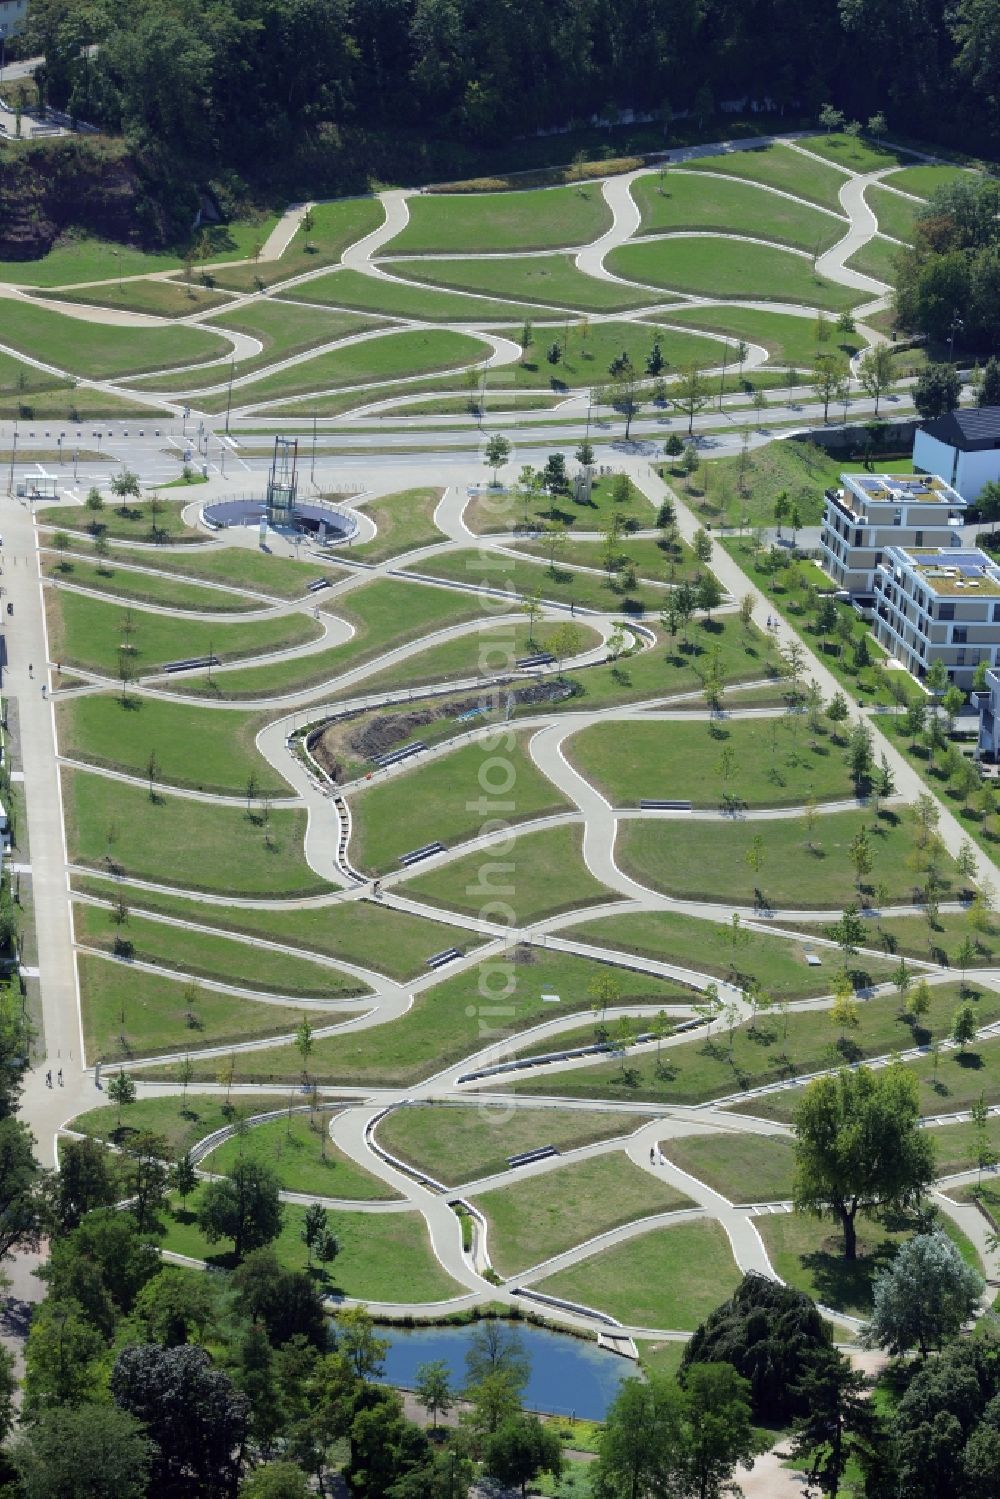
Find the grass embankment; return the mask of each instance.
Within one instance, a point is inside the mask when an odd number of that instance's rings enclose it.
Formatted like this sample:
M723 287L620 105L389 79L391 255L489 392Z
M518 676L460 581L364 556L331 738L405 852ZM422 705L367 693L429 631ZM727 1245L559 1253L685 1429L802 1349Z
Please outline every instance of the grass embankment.
M482 587L508 590L519 596L536 594L543 599L601 611L643 614L648 610L657 611L666 603L665 584L632 582L623 571L590 573L557 563L548 566L542 559L525 558L488 548L459 550L424 559L413 566L419 573L444 580L463 582L473 580Z
M638 1219L693 1206L689 1197L635 1165L618 1151L563 1165L509 1185L475 1195L471 1200L487 1217L489 1255L495 1269L504 1279L544 1262L586 1240Z
M631 189L641 214L640 234L667 230L728 231L768 239L815 253L829 247L846 233L848 221L768 191L753 183L710 179L705 174L691 175L683 166L638 178Z
M0 262L0 280L42 288L71 286L77 283L141 276L180 268L187 245L180 245L160 250L142 250L133 245L74 233L61 236L46 255L37 260ZM212 262L224 262L250 255L254 244L266 238L277 222L277 214L202 228L198 236Z
M478 251L531 250L587 244L611 227L612 215L597 184L549 189L480 194L438 196L422 195L408 199L409 219L403 230L383 248L395 254Z
M332 888L309 868L301 854L307 819L304 809L252 809L195 801L158 791L154 801L144 789L87 772L63 769L63 787L68 851L71 861L120 872L125 879L135 878L221 895L286 897L322 893Z
M251 1128L246 1134L232 1137L212 1151L202 1162L204 1171L222 1175L229 1175L239 1160L254 1160L273 1171L282 1189L319 1198L334 1198L350 1201L375 1201L398 1200L400 1195L337 1148L329 1138L330 1113L321 1111L314 1115L297 1113Z
M537 1290L601 1310L615 1317L626 1325L669 1330L693 1331L718 1304L734 1292L742 1278L721 1225L708 1221L666 1226L649 1231L536 1283Z
M177 1158L208 1135L228 1124L225 1096L190 1093L185 1097L179 1094L140 1098L123 1111L122 1133L150 1132L164 1139L169 1157ZM87 1111L70 1121L69 1128L99 1140L112 1142L118 1139L117 1108L105 1104ZM287 1094L260 1094L250 1099L236 1097L234 1103L237 1117L287 1106Z
M507 1033L512 1039L527 1029L565 1014L589 1014L593 998L588 989L593 979L613 973L621 988L621 1004L660 1006L684 1001L687 995L677 984L645 974L636 974L572 955L519 948L511 959L497 959L420 990L406 1014L390 1024L318 1039L309 1058L309 1078L322 1083L364 1084L406 1087L470 1057L490 1044L499 1045ZM302 1078L302 1060L294 1045L243 1052L236 1057L237 1081L298 1083ZM476 995L496 992L501 978L504 985L501 1016L492 1003L488 1035L484 1035L480 1008L469 1003ZM196 1076L214 1076L207 1062L201 1066L195 1058ZM553 994L561 996L558 1006L542 997Z
M456 323L475 321L497 321L538 316L539 309L529 304L489 297L459 296L446 291L416 286L398 278L408 274L404 265L397 268L388 266L393 276L375 277L349 269L341 269L278 293L283 302L295 299L393 316Z
M158 500L155 509L148 500L138 501L130 499L119 505L106 505L100 512L92 512L80 505L55 505L38 508L35 513L39 525L94 536L100 533L109 539L133 542L149 543L160 541L165 544L179 542L208 545L208 538L202 533L186 526L181 513L190 500ZM146 554L143 558L159 566L160 549L153 555Z
M812 368L818 353L855 352L863 343L862 335L839 332L828 316L821 319L792 313L764 310L718 302L693 308L671 309L669 319L671 323L703 328L720 333L735 345L741 340L762 346L769 354L768 369L780 364L796 374ZM774 443L762 452L784 447L785 443ZM731 366L735 356L735 347L730 348L728 362ZM748 379L754 381L755 372L745 372ZM717 357L714 363L721 363L721 357Z
M384 224L385 214L381 202L375 197L346 199L314 204L311 210L311 227L305 227L300 223L283 254L275 261L253 260L256 244L263 245L267 235L257 235L247 249L246 256L252 263L211 272L212 278L218 285L240 291L254 290L258 285L269 286L338 261L345 248Z
M474 1105L447 1107L428 1103L398 1108L381 1121L375 1134L379 1144L396 1156L452 1187L507 1170L509 1157L550 1144L564 1153L618 1135L626 1136L648 1122L648 1117L630 1112L512 1108L504 1102L484 1100Z
M351 858L356 868L382 874L397 867L401 856L436 840L449 847L477 837L484 826L483 787L498 767L495 744L487 739L467 745L402 773L383 784L364 789L351 798L352 829ZM503 746L503 775L508 784L505 819L512 824L571 809L566 797L533 765L528 746L528 735L521 733Z
M195 364L223 357L230 345L217 334L192 325L168 324L161 327L130 327L73 317L24 300L7 299L4 306L3 341L15 350L79 376L95 379L126 376L144 371Z
M879 231L905 243L912 242L915 217L921 205L884 187L875 184L866 189L865 197L868 205L875 214Z
M845 181L845 174L834 167L806 156L784 142L776 142L768 146L734 150L721 155L700 157L685 163L685 170L716 172L764 183L834 210L840 212L839 192Z
M630 478L625 484L616 484L616 477L594 477L589 499L526 492L522 495L500 490L482 492L471 497L463 513L464 525L476 535L502 532L528 526L541 530L547 522L557 523L571 532L604 532L614 516L623 531L653 527L657 508Z
M68 554L60 548L57 554L41 554L42 574L56 582L62 582L129 602L146 603L168 607L179 612L214 613L243 613L261 609L263 602L243 594L225 592L175 577L160 577L155 572L138 570L143 563L153 563L159 559L133 555L129 560L138 564L137 568L121 567L116 560L104 559L93 562Z
M370 541L351 546L351 555L372 563L378 563L415 549L444 539L433 523L433 515L444 493L441 488L426 487L410 489L378 497L358 512L369 517L376 525L377 535Z
M74 906L74 928L77 944L113 952L124 947L132 960L176 970L180 973L286 997L328 1001L369 994L369 988L358 979L298 955L286 953L194 928L189 924L169 924L151 919L127 907L124 921L119 922L117 909L77 902ZM137 975L136 988L142 987L143 978Z
M780 1136L733 1132L665 1138L660 1144L663 1155L676 1166L703 1182L734 1204L785 1202L791 1198L794 1172L794 1142Z
M385 269L412 282L422 283L485 295L524 299L541 305L529 309L527 315L539 322L574 311L580 313L621 311L675 300L668 295L597 279L579 270L572 255L492 257L488 260L386 261ZM537 339L548 341L549 329L535 329ZM499 316L518 316L511 310Z
M606 259L607 268L616 275L638 283L702 295L802 303L806 307L841 311L865 299L865 293L832 281L816 273L808 256L751 241L700 236L690 238L669 236L662 239L638 241L613 249Z

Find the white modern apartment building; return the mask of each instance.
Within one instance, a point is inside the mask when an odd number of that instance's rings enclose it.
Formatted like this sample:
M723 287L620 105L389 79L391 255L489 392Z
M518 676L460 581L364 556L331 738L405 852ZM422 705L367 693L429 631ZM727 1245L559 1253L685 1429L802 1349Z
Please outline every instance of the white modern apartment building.
M875 572L889 547L941 548L960 547L966 502L953 488L935 475L907 476L864 474L841 474L841 488L827 490L820 544L823 567L841 588L868 601L874 589Z
M0 0L0 38L9 39L18 33L23 27L27 19L29 4L29 0Z
M974 698L980 714L979 743L979 753L982 758L995 762L1000 756L1000 671L993 670L986 673L986 687L978 692Z
M1000 567L982 550L889 547L876 570L874 585L873 634L880 645L920 680L937 659L945 665L950 680L968 690L980 661L994 668L1000 663Z
M916 430L912 457L914 469L938 476L954 487L970 503L974 502L987 482L1000 479L1000 406L959 409L928 422Z

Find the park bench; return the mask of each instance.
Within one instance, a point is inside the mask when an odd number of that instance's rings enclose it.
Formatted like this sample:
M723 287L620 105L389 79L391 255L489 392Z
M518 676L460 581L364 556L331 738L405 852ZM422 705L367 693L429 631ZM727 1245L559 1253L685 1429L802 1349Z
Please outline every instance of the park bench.
M424 741L415 741L414 743L384 755L373 757L372 763L379 768L385 768L403 761L418 753L425 751L427 747Z
M547 1145L539 1148L518 1153L507 1158L508 1165L511 1169L556 1156L560 1153L557 1148L551 1145Z
M165 673L173 673L181 671L207 668L220 665L220 658L214 655L201 656L203 657L182 659L164 664L161 669Z
M693 810L691 801L677 800L651 799L641 799L640 804L640 810L665 810L688 811Z
M515 664L520 669L528 669L534 667L548 665L553 663L555 658L550 652L542 651L517 660Z
M323 576L312 581L306 585L306 592L312 594L332 586L332 580L327 577Z
M444 850L444 845L439 842L432 842L399 857L398 862L408 867Z
M426 964L433 969L438 969L450 962L462 956L461 950L455 947L451 947L432 955L426 960Z

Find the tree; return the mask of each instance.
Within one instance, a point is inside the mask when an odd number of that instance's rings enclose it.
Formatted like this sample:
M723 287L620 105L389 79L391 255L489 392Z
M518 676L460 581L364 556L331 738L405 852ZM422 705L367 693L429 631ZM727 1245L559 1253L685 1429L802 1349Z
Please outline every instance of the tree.
M596 456L594 446L587 440L583 440L579 445L575 453L576 460L585 471L594 465Z
M915 1346L924 1358L932 1347L939 1349L946 1339L956 1336L967 1319L973 1314L986 1285L977 1271L966 1264L956 1243L940 1228L930 1232L917 1234L902 1244L891 1264L876 1274L872 1288L873 1313L861 1330L861 1342L868 1347L882 1347L892 1354L903 1354Z
M279 1348L294 1339L320 1349L327 1347L327 1326L321 1297L308 1272L283 1267L272 1247L263 1247L251 1251L233 1273L231 1283L237 1308L242 1315L263 1326L272 1345Z
M877 416L880 399L892 390L894 383L893 351L890 344L880 344L868 350L859 362L858 369L858 378L865 393L874 400L874 411Z
M305 1474L295 1463L284 1461L273 1461L264 1464L253 1471L240 1486L239 1499L310 1499L312 1490Z
M78 1140L66 1139L60 1141L59 1170L50 1180L50 1204L60 1231L67 1234L77 1227L85 1215L96 1209L110 1206L118 1199L117 1187L112 1167L114 1158L101 1143L89 1136Z
M1000 358L994 355L987 362L982 372L982 377L977 394L977 403L980 407L995 406L1000 405ZM980 509L982 502L982 491L976 501Z
M687 487L690 493L692 478L698 466L699 459L697 447L694 441L690 441L684 445L681 466L687 480Z
M152 1232L157 1226L157 1212L165 1203L169 1174L164 1158L167 1148L163 1138L149 1131L142 1130L126 1139L122 1147L125 1164L123 1175L123 1185L140 1233Z
M854 995L854 988L850 977L846 971L841 971L834 979L834 1001L830 1011L831 1020L840 1033L842 1038L847 1031L856 1029L860 1023L860 1010Z
M112 494L123 503L120 508L125 509L124 502L129 498L138 498L142 492L138 475L126 468L111 478L110 487Z
M632 421L641 409L643 403L640 397L641 379L626 354L620 361L615 361L617 368L612 370L611 382L613 407L625 416L625 442L629 440Z
M154 1447L138 1419L108 1404L88 1404L42 1411L25 1429L12 1454L24 1499L137 1499L143 1499L150 1492L149 1483Z
M376 1334L374 1321L363 1306L340 1309L336 1319L336 1336L338 1349L343 1353L358 1379L374 1379L381 1375L385 1357L389 1347L388 1342Z
M533 590L525 594L522 601L521 607L528 620L528 635L527 639L529 645L537 645L534 633L542 617L542 608L537 590Z
M433 1429L437 1430L437 1418L439 1414L447 1414L452 1407L453 1401L449 1368L444 1360L435 1360L418 1365L416 1373L415 1392L416 1398L432 1418Z
M23 1408L26 1415L35 1420L43 1410L80 1405L95 1395L99 1386L103 1386L104 1371L97 1375L96 1361L106 1355L107 1345L106 1337L85 1313L79 1302L71 1298L56 1299L50 1296L36 1309L32 1319L25 1351L26 1370L23 1385Z
M837 1220L843 1230L845 1258L855 1260L857 1253L856 1219L859 1212L901 1211L918 1204L933 1175L934 1146L926 1133L918 1129L919 1101L916 1078L899 1066L890 1066L876 1073L863 1066L818 1078L808 1085L794 1113L795 1147L795 1179L793 1197L796 1210Z
M328 1217L327 1210L319 1203L312 1203L305 1210L300 1236L307 1249L307 1265L311 1268L313 1252L318 1242L327 1231Z
M509 458L512 450L509 440L500 433L490 435L485 445L484 456L486 464L493 472L493 484L496 485L498 470L505 465Z
M827 424L829 407L832 401L843 399L849 388L849 366L843 355L838 352L824 352L816 355L814 363L814 377L812 388L817 397L823 404L823 420Z
M690 1493L701 1499L720 1499L723 1494L731 1492L730 1480L737 1463L752 1469L756 1450L756 1439L750 1420L750 1383L725 1362L708 1364L694 1363L687 1367L684 1379L685 1410L688 1449L686 1467Z
M836 739L839 726L848 719L850 710L843 694L838 691L831 700L826 709L827 717L834 726L834 738Z
M721 604L724 596L721 586L713 573L706 571L699 578L696 591L698 607L705 613L706 620L710 618L712 610Z
M1000 1158L992 1143L989 1131L989 1108L986 1102L985 1094L981 1093L970 1110L970 1117L975 1129L975 1147L978 1176L977 1186L981 1186L982 1172L995 1166Z
M956 410L960 402L961 380L957 370L953 364L930 364L923 370L913 389L913 400L915 408L922 420L929 420Z
M675 404L688 418L688 434L692 434L694 417L703 409L710 399L710 392L707 380L699 366L695 364L686 365L670 389Z
M773 506L773 512L779 538L782 534L782 524L789 514L790 504L788 495L786 490L781 490L776 497Z
M301 1059L303 1076L308 1082L308 1074L307 1070L309 1057L314 1046L313 1030L307 1017L303 1017L295 1033L295 1045Z
M108 1086L108 1096L111 1102L116 1103L118 1110L117 1127L120 1131L122 1124L122 1110L134 1103L136 1098L136 1085L130 1075L120 1068L117 1074L113 1077Z
M651 376L657 376L664 370L665 362L659 341L654 341L652 348L646 362L646 373Z
M865 923L858 913L857 906L852 903L845 907L840 922L828 929L828 934L831 939L837 942L846 960L857 953L860 947L864 945L866 933Z
M672 459L675 459L680 456L684 448L683 439L676 433L671 433L664 444L664 455Z
M150 1493L169 1495L227 1495L234 1492L243 1466L249 1411L248 1397L237 1391L226 1373L212 1367L208 1352L191 1344L167 1349L155 1344L125 1346L117 1356L108 1385L116 1405L141 1421L154 1445Z
M171 1180L171 1185L184 1203L197 1186L197 1172L188 1150L178 1159L173 1168Z
M830 1347L811 1353L796 1392L806 1405L807 1413L796 1423L793 1456L798 1460L805 1460L808 1483L830 1499L835 1499L856 1441L864 1441L872 1429L873 1421L864 1376L853 1370L850 1360L837 1349Z
M866 826L862 824L849 846L849 857L854 867L857 889L861 891L864 877L872 872L873 865L873 854L870 836Z
M880 144L881 140L886 134L888 127L886 117L882 111L878 111L869 118L867 124L867 133L875 138L876 144Z
M556 659L560 676L562 671L564 659L574 656L579 651L581 636L578 627L567 621L561 624L552 632L549 642L549 648Z
M246 1253L269 1243L278 1236L283 1220L277 1179L271 1170L253 1158L245 1157L235 1163L228 1177L209 1182L204 1191L199 1211L199 1225L211 1244L225 1238L233 1239L233 1257L239 1262Z
M590 1469L591 1489L594 1499L642 1499L654 1495L671 1495L680 1492L686 1454L683 1394L675 1381L653 1373L645 1383L633 1378L624 1380L607 1413L604 1427L599 1437L597 1459Z
M828 134L832 131L841 131L845 123L845 116L843 112L830 104L824 104L819 113L818 119L820 124Z
M555 1431L541 1423L537 1416L522 1414L503 1423L487 1440L484 1453L485 1470L502 1484L519 1486L522 1496L526 1495L528 1483L544 1471L558 1478L562 1467L562 1455L560 1439Z
M971 1004L966 1003L958 1008L954 1013L952 1021L951 1038L959 1047L960 1052L964 1054L965 1048L976 1037L977 1025L976 1012Z

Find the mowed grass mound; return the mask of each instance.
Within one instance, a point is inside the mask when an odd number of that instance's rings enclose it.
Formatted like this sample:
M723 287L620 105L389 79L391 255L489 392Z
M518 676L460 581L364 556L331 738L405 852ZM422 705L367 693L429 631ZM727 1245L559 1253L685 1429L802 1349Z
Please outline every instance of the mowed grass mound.
M501 296L550 306L562 310L572 309L582 312L610 312L673 300L642 289L623 286L597 279L578 269L573 256L555 254L514 257L492 256L488 259L406 260L386 260L384 270L407 280L485 295ZM536 308L535 315L542 319L546 314Z
M77 954L85 1044L88 1062L99 1060L110 1062L165 1053L193 1051L206 1046L222 1046L268 1035L291 1035L308 1012L211 990L202 985L149 972L136 973L125 964L87 953Z
M510 959L492 959L416 992L410 1010L391 1023L355 1031L346 1030L316 1041L308 1062L309 1077L322 1084L408 1086L468 1059L485 1049L565 1012L589 1015L593 997L588 990L595 978L613 974L621 987L621 1003L654 1007L688 1002L690 995L674 982L609 966L589 959L520 946ZM242 1052L236 1055L236 1080L295 1084L302 1077L302 1059L295 1047L290 1045ZM492 1016L490 1034L484 1037L481 1022L485 995L502 989L503 1016ZM214 1077L211 1066L195 1061L199 1079ZM560 995L558 1006L543 996ZM462 933L453 928L453 936L460 941ZM175 1076L168 1067L162 1075Z
M388 245L394 254L475 251L533 250L587 244L611 227L612 215L597 184L549 189L480 194L412 196L408 199L409 223Z
M735 231L814 252L828 248L847 232L847 221L752 183L713 178L703 173L688 173L681 167L637 178L631 190L641 214L640 233L680 229Z
M212 278L218 285L240 291L253 291L259 283L269 286L339 260L345 248L374 231L384 223L385 213L382 204L375 196L337 200L314 204L311 210L312 225L307 228L300 224L280 258L275 261L252 260L256 244L263 245L265 236L257 236L246 251L251 263L212 271Z
M257 751L254 739L267 720L259 714L236 710L224 712L137 695L128 696L123 704L120 694L99 694L56 702L56 715L61 755L102 767L120 770L152 781L154 790L164 784L224 795L246 795L252 779L251 797L255 800L264 795L278 799L292 795L288 784Z
M720 173L766 184L838 212L842 212L838 194L846 179L845 173L833 166L805 155L784 142L775 142L767 146L733 150L719 155L700 157L685 163L685 170Z
M0 352L0 394L18 394L23 397L29 397L37 392L70 389L70 383L25 362L6 352Z
M735 1028L732 1035L719 1023L710 1036L663 1043L659 1065L653 1048L547 1075L529 1075L513 1089L518 1093L677 1105L698 1104L793 1080L800 1075L900 1051L950 1031L953 1015L962 998L957 984L931 986L932 1007L918 1025L893 993L859 1001L859 1024L846 1030L833 1021L829 1008L782 1013L766 1012ZM788 1122L801 1091L792 1087L746 1101L745 1112ZM985 990L971 999L980 1025L990 1024L1000 1013L1000 998ZM940 1103L938 1110L962 1106Z
M806 306L841 310L856 305L865 295L817 275L808 256L749 240L726 239L700 234L688 237L681 235L633 242L612 250L605 263L613 274L640 283L711 296L764 299L787 302L799 302Z
M509 1158L539 1147L540 1142L565 1152L610 1138L629 1135L648 1121L648 1117L630 1112L512 1108L506 1102L484 1099L474 1105L444 1106L427 1103L397 1108L380 1120L376 1133L378 1143L399 1158L451 1187L507 1170Z
M718 1304L734 1292L742 1279L723 1227L714 1221L674 1224L650 1230L535 1283L536 1290L605 1312L626 1325L669 1330L693 1331Z
M43 575L57 582L62 582L126 601L164 605L179 612L220 613L243 613L261 609L261 602L237 593L229 593L180 579L159 577L155 572L120 565L107 559L93 562L67 554L61 550L56 553L42 553L40 559Z
M718 807L730 796L751 807L802 805L811 796L818 802L853 798L853 789L843 749L818 736L808 737L799 721L777 716L770 720L730 720L723 726L698 722L595 723L572 736L563 747L572 765L616 807L636 807L642 799L688 800L698 807Z
M614 914L566 927L565 934L592 944L661 961L676 963L742 987L753 976L767 994L778 1000L806 998L829 993L840 955L830 949L819 949L820 967L806 964L806 951L813 949L812 935L824 936L824 928L805 927L800 941L775 936L740 922L738 926L665 911ZM852 957L851 968L864 987L888 979L895 964L889 960L865 956Z
M433 515L445 491L435 487L417 487L378 497L358 511L369 517L377 527L377 535L370 541L352 545L351 555L374 563L441 540L443 536L434 525Z
M735 1204L764 1203L790 1200L793 1188L795 1147L793 1140L777 1135L766 1135L734 1131L672 1137L660 1141L660 1149L667 1159Z
M637 1219L692 1206L691 1200L662 1180L634 1165L622 1152L616 1151L553 1168L505 1186L476 1194L471 1200L487 1217L489 1255L495 1269L506 1278L546 1261L589 1239Z
M282 1190L323 1198L359 1201L379 1201L398 1200L400 1195L337 1148L329 1139L330 1113L321 1111L313 1114L294 1113L251 1127L246 1134L229 1138L202 1160L201 1167L207 1173L229 1176L238 1162L249 1160L262 1164L275 1173Z
M596 477L592 482L589 500L577 499L571 495L556 496L483 491L469 499L463 514L464 525L476 535L496 533L529 524L540 530L546 521L556 521L568 530L591 532L605 532L612 515L622 524L649 528L655 523L656 509L651 501L633 481L629 480L627 493L619 500L614 480L608 477ZM631 544L630 539L623 535L622 545Z
M300 284L278 294L282 302L295 300L373 312L386 316L458 323L537 316L537 309L529 304L486 296L460 296L448 291L410 284L405 278L408 268L387 263L385 268L392 275L374 276L346 268Z
M149 1132L164 1138L168 1159L176 1159L202 1139L231 1122L227 1116L225 1094L178 1093L139 1098L123 1112L122 1129L118 1130L116 1106L103 1104L75 1117L67 1127L91 1138L111 1143L138 1132ZM237 1117L288 1105L284 1095L257 1095L251 1100L238 1098L233 1101Z
M268 812L191 800L158 791L155 800L143 789L88 772L63 769L63 791L68 849L71 861L120 873L124 876L200 891L241 896L290 896L322 893L332 888L306 865L301 851L308 818L304 810L280 809Z
M836 330L832 321L826 319L825 330L829 336L824 340L817 339L817 318L781 312L734 306L721 302L695 308L670 310L670 323L688 324L717 332L736 343L741 339L764 348L768 352L770 365L781 365L803 371L813 367L817 353L839 351L850 354L861 347L863 340L860 334L846 334ZM768 453L786 444L774 443L756 452ZM729 363L732 364L734 350L729 350Z
M296 908L260 909L213 903L209 908L202 902L161 890L144 889L75 874L72 889L105 900L120 894L132 910L149 911L191 924L244 935L264 945L275 944L305 953L315 953L338 962L356 964L402 981L427 972L427 958L451 945L464 954L482 945L482 939L459 928L394 910L375 901L361 900Z
M638 614L661 609L666 601L666 580L661 584L647 580L628 587L616 573L584 571L558 563L554 566L535 558L483 548L477 552L466 550L449 551L414 564L415 570L432 577L463 582L473 580L482 587L512 592L512 607L517 607L516 597L536 593L540 598L602 611ZM580 640L584 643L590 631L580 631Z
M306 613L292 613L261 620L239 621L222 614L217 620L188 619L137 608L129 610L118 604L61 589L48 588L45 595L51 657L59 663L112 677L120 677L124 649L132 677L158 673L168 662L213 655L223 662L289 649L307 643L322 633L322 627Z
M876 216L879 231L907 243L912 241L915 217L922 205L887 188L872 184L865 192L866 201Z
M313 1274L322 1293L365 1301L438 1302L464 1294L466 1290L448 1276L435 1256L425 1222L418 1212L381 1213L340 1211L336 1215L336 1232L341 1251L328 1269L314 1267ZM198 1226L197 1217L203 1189L198 1189L168 1217L162 1248L203 1261L212 1268L234 1269L233 1255L221 1244L210 1244ZM286 1268L305 1270L308 1252L301 1236L306 1207L286 1202L282 1210L282 1231L271 1247Z
M588 872L582 858L583 831L579 826L565 825L523 834L500 852L486 848L463 856L405 881L401 889L409 898L472 915L481 915L484 903L498 895L505 911L509 905L519 926L586 905L602 903L612 897L608 889ZM494 891L483 888L482 870L494 871Z
M345 313L325 312L314 307L303 307L284 302L258 301L229 312L222 312L212 319L212 326L244 333L259 340L263 346L260 354L237 362L237 374L242 375L315 347L372 329L378 324L371 319Z
M246 406L261 404L301 394L418 375L451 368L462 368L480 362L492 353L491 346L478 337L446 329L411 329L378 334L328 351L234 386L233 403ZM227 395L225 388L200 402L207 411L225 410Z
M143 250L134 245L74 232L60 237L45 256L31 262L15 261L0 262L0 280L38 287L62 287L89 281L117 280L181 268L185 245L177 245L161 250ZM196 237L204 243L211 261L224 262L251 254L254 244L265 240L278 221L277 214L266 214L259 217L202 227Z
M571 804L533 764L528 748L529 734L521 732L504 745L501 760L491 739L465 745L429 762L394 775L383 784L361 790L349 799L352 819L351 858L357 868L381 874L398 867L401 856L436 840L450 847L478 836L488 815L479 807L499 773L506 787L507 821L512 824L567 810Z
M81 505L64 504L39 508L35 513L39 526L66 529L73 541L78 534L91 538L101 535L110 540L146 543L153 542L209 546L209 537L183 523L182 512L190 502L190 497L176 500L159 499L155 513L150 501L127 500L123 505L106 504L100 512L91 512ZM157 565L162 553L158 547L156 552L144 553L141 560Z
M230 345L219 335L195 326L177 325L130 327L73 317L27 301L6 299L3 314L3 341L9 346L36 359L87 378L109 378L219 359L225 355Z
M80 947L93 947L125 956L127 960L173 969L181 973L285 997L334 1001L370 993L368 986L359 979L302 956L201 929L190 923L156 921L126 907L124 921L116 907L77 902L73 910L75 939Z
M910 165L894 171L885 179L886 184L922 198L930 198L938 188L956 182L979 178L980 174L967 168L945 164L922 163L917 165Z
M874 882L886 884L890 904L910 903L915 899L914 875L908 863L913 841L910 827L894 813L884 811L878 819L861 810L820 815L811 836L799 817L758 822L689 824L638 819L621 824L616 855L620 867L640 883L672 895L707 901L729 901L750 907L760 903L787 908L839 908L860 897L848 847L863 826L869 830L874 868L861 884L871 894ZM952 897L959 887L953 860L945 859L942 874L944 900ZM755 871L747 860L759 837L760 867Z

